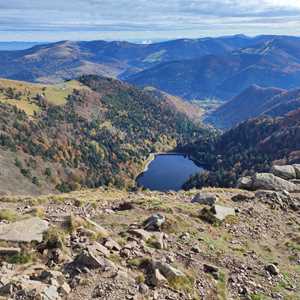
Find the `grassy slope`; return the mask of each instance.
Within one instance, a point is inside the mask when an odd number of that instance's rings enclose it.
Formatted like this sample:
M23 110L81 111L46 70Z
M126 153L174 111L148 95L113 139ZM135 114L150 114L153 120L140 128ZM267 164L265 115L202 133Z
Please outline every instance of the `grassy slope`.
M3 79L0 79L0 88L12 88L17 92L21 92L24 94L28 93L28 96L23 94L19 100L15 99L8 98L5 94L0 92L0 102L9 104L14 105L20 109L25 111L29 116L33 116L35 112L40 112L40 109L36 103L34 103L34 98L38 94L44 94L50 104L57 105L62 105L66 104L67 96L72 93L73 89L81 89L84 87L79 82L74 80L59 84L53 85L41 84L37 84L19 81Z

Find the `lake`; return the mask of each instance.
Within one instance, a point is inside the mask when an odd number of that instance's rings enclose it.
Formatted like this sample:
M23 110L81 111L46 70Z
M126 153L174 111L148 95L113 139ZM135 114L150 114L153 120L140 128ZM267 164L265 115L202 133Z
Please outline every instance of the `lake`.
M180 154L160 154L155 156L155 158L148 166L148 168L145 172L138 176L137 181L138 185L150 189L148 190L167 191L171 190L176 191L181 189L183 184L188 180L190 176L200 172L204 170L188 157Z

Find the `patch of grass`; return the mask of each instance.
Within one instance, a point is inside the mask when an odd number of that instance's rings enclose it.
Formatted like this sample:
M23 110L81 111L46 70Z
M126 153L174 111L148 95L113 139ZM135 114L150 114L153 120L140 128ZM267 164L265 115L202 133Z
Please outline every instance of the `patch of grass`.
M16 254L7 258L7 262L11 264L26 264L32 261L32 255L27 253L19 253L21 254Z
M45 215L45 211L43 207L36 207L34 208L30 211L30 213L31 215L36 217L43 218Z
M17 215L13 210L9 209L3 209L1 210L0 211L0 220L5 220L10 222L15 221L16 221L17 217Z
M226 300L227 298L226 280L226 276L225 273L220 271L219 274L219 276L217 286L218 299L221 300Z
M70 232L74 232L77 228L82 227L86 227L87 225L86 221L82 218L78 216L71 214L72 215L68 216L67 220L65 226L66 224L66 229Z
M43 241L44 240L47 246L47 248L52 249L57 248L62 249L64 245L65 239L65 232L64 232L58 228L53 226L54 227L50 227L48 231L45 233L44 237Z
M127 263L130 267L139 268L144 266L148 264L149 264L150 260L150 258L146 257L136 257L138 258L129 259L127 262Z
M251 300L266 300L267 299L264 295L259 293L260 294L257 293L255 294L251 294L250 296Z
M194 288L194 278L193 278L189 276L179 276L168 280L170 286L175 289L178 290L183 291L187 293L192 293Z
M143 273L140 273L142 274L137 275L135 279L136 283L138 284L145 283L145 277Z

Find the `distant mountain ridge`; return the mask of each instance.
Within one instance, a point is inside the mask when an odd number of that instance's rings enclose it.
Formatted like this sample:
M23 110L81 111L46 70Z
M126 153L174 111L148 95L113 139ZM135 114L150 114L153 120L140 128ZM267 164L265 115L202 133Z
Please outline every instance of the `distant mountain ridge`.
M293 110L300 108L300 89L291 90L289 91L277 88L264 88L256 85L252 85L230 101L223 105L206 117L206 122L211 123L217 127L224 129L227 129L235 126L239 123L248 120L246 119L257 117L261 115L268 115L273 117L282 116Z
M30 49L15 51L4 51L0 52L0 77L37 82L56 82L68 79L73 79L81 75L90 74L118 77L122 79L129 78L134 74L167 62L188 60L191 59L199 59L207 55L223 56L242 48L249 47L272 40L275 36L260 36L252 38L240 35L215 38L185 39L175 40L151 44L137 44L126 42L117 41L113 42L99 41L78 42L64 41L42 45L38 45Z
M253 84L257 84L264 87L268 87L273 86L285 89L295 88L300 86L300 38L296 37L281 37L271 36L268 40L264 40L247 47L239 49L223 55L210 55L195 59L167 62L133 75L128 78L128 82L141 86L153 85L157 88L188 99L201 99L209 97L216 97L225 100L229 100Z

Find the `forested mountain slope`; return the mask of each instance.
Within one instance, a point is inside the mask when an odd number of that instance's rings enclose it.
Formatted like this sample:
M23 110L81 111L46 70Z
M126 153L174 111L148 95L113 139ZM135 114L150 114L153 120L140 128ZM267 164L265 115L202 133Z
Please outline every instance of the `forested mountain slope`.
M25 193L53 190L67 191L84 187L93 187L102 185L129 186L133 184L135 176L141 171L143 163L151 152L163 150L174 147L178 144L184 143L200 134L204 134L208 131L196 125L183 113L178 111L175 106L168 101L166 96L162 97L146 91L140 90L116 80L93 76L80 77L80 82L70 84L75 87L66 95L65 102L61 101L59 105L53 103L53 86L29 85L4 81L0 96L0 119L1 129L0 134L1 164L6 167L6 171L1 173L4 178L14 177L10 171L17 172L16 166L31 190L23 191ZM1 191L9 190L13 192L18 190L18 185L12 186L0 186ZM65 92L70 86L66 85L61 88L61 92ZM26 111L32 111L31 116L23 110L26 105ZM57 94L54 98L58 100L61 95Z

